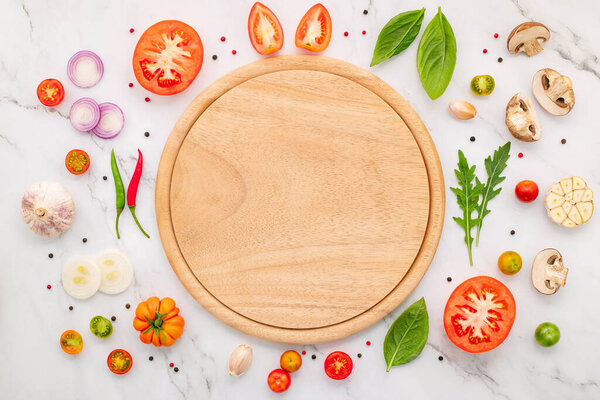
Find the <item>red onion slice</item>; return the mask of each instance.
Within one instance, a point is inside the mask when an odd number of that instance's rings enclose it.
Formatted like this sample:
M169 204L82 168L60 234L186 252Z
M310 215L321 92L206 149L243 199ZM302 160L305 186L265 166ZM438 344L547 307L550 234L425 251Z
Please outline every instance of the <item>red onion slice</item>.
M87 132L95 128L100 120L101 111L98 104L92 99L87 97L83 97L72 104L69 114L69 119L73 127L80 132Z
M99 104L100 112L100 120L96 126L91 131L97 136L104 139L109 139L118 135L124 127L124 115L121 109L117 105L107 102Z
M83 50L74 54L70 59L67 66L67 71L69 79L77 86L83 88L88 88L97 84L103 76L104 67L102 62L98 55L88 50Z

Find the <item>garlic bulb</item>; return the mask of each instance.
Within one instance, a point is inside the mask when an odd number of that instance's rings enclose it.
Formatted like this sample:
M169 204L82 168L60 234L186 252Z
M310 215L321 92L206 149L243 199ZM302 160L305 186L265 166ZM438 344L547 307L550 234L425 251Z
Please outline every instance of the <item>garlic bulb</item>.
M50 237L56 237L67 231L72 224L75 210L73 199L66 188L61 184L48 181L42 181L31 185L25 193L22 199L21 208L21 213L25 222L33 232L39 235Z
M253 352L251 347L247 344L243 344L238 346L232 351L229 362L229 374L232 376L238 376L244 374L250 366L253 356Z

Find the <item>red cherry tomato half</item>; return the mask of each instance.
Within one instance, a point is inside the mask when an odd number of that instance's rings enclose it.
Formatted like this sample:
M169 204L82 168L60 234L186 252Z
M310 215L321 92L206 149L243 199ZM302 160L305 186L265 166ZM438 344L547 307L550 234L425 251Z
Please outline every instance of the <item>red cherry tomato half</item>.
M520 201L528 203L534 201L537 197L539 193L538 187L536 183L530 180L523 180L516 185L515 189L515 193L517 197Z
M318 3L311 7L303 17L298 25L295 36L295 45L300 48L304 48L314 52L320 52L326 49L330 42L332 34L332 23L331 18L327 10L322 4Z
M38 98L43 105L51 107L56 106L61 103L64 98L65 93L63 86L59 80L53 79L45 79L38 85L37 90L37 94Z
M270 9L260 2L256 2L251 9L248 20L248 31L250 40L252 45L257 52L262 55L267 55L275 52L281 49L283 45L284 36L282 27L277 17Z
M276 369L271 371L268 377L268 384L271 390L277 393L285 391L289 388L291 382L291 378L288 372L287 372L282 369Z
M462 283L452 292L445 307L443 319L444 327L448 337L457 347L468 352L477 353L489 351L500 345L507 337L514 322L516 311L515 299L509 289L499 281L491 277L485 276L479 276L467 280Z
M331 378L337 380L341 380L347 378L351 374L353 367L353 363L351 357L347 354L343 352L339 351L335 351L328 355L325 360L324 365L325 373Z
M85 173L88 169L90 165L90 157L84 150L75 149L70 151L67 155L65 159L65 165L69 172L75 175L79 175Z
M131 369L132 365L132 358L129 352L125 350L121 349L114 349L109 355L107 359L107 364L110 371L116 374L125 374Z

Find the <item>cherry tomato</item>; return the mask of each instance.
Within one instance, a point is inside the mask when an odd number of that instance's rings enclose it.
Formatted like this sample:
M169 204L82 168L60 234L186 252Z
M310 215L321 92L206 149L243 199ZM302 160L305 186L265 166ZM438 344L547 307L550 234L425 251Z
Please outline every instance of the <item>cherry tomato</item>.
M56 106L61 103L64 98L65 93L63 86L59 80L53 79L45 79L38 85L37 90L37 94L38 98L43 105L51 107Z
M268 384L271 390L277 393L285 391L289 388L291 382L291 378L288 372L281 369L272 370L268 376Z
M132 365L132 358L129 352L125 350L121 349L114 349L109 355L107 359L107 364L110 371L114 373L119 375L127 373L131 369Z
M470 86L473 93L480 96L484 96L488 95L492 93L495 87L495 82L492 76L488 75L479 75L472 78Z
M332 34L332 23L331 18L327 10L322 4L318 3L311 7L303 17L298 25L295 36L295 45L300 48L304 48L314 52L320 52L326 49L330 42Z
M267 55L275 52L281 49L283 45L284 36L282 27L278 19L270 9L260 2L256 2L251 9L248 20L248 31L250 40L252 45L257 52L262 55Z
M347 354L343 352L339 351L335 351L328 355L325 360L324 365L325 373L331 378L337 380L341 380L347 378L351 374L353 367L353 363L351 357Z
M487 276L479 276L467 280L462 283L452 292L445 307L443 319L445 330L450 341L462 350L473 353L485 352L493 349L500 345L507 337L514 322L516 311L516 305L513 295L506 286L494 278Z
M507 275L513 275L519 272L522 266L522 260L519 254L513 251L507 251L502 253L498 259L497 265L501 272Z
M62 350L69 354L76 354L81 353L83 345L83 341L81 335L77 331L73 330L68 330L63 332L60 338L60 343Z
M528 203L534 201L537 197L539 193L538 187L536 183L530 180L523 180L516 185L515 189L515 193L517 197L520 201Z
M181 92L190 86L198 74L202 67L204 51L202 42L197 32L190 26L180 21L174 20L165 20L150 26L141 36L134 51L132 64L135 76L140 85L150 92L160 95L173 95Z
M69 172L75 175L80 175L86 172L90 165L90 157L84 150L75 149L70 151L67 155L65 159L65 166Z
M559 341L560 337L560 333L559 329L555 324L548 322L544 322L537 327L535 331L535 336L536 340L541 346L546 347L550 347L554 345Z
M302 363L302 358L299 353L293 350L288 350L283 353L280 359L280 364L281 368L290 373L297 371L301 367Z

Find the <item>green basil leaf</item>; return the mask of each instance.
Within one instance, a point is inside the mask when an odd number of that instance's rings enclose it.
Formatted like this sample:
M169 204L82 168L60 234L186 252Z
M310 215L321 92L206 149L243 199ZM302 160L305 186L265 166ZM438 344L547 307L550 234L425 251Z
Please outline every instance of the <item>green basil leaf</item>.
M370 66L373 66L389 58L398 54L407 48L415 39L420 29L424 17L425 7L420 10L408 11L397 15L389 20L379 34Z
M441 96L446 89L452 77L456 62L456 43L452 28L439 7L438 12L426 28L420 41L417 53L417 67L422 85L425 90L431 99L434 100Z
M387 366L388 373L392 366L404 364L414 360L422 351L427 341L428 335L428 315L424 299L423 297L406 309L395 321L387 332L384 342L384 355Z

